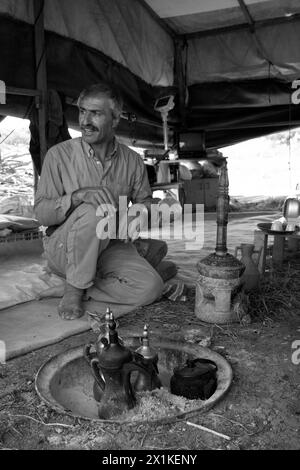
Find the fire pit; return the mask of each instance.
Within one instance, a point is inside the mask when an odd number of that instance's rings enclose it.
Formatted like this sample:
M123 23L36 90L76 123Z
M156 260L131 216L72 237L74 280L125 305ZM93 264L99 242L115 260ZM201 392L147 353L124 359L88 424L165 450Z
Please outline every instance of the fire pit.
M157 351L159 376L163 389L137 393L137 405L133 409L114 417L113 421L117 422L162 421L186 415L196 411L206 411L215 405L225 394L229 389L232 379L232 371L228 362L220 354L198 345L173 341L166 341L161 337L152 338L151 345ZM37 374L35 385L37 393L43 401L57 412L80 418L105 422L106 420L100 419L98 415L98 407L93 395L94 377L84 354L84 345L69 350L50 359L41 367ZM217 387L214 393L206 400L187 400L169 393L170 381L175 367L182 367L187 360L191 360L201 358L213 361L217 367ZM167 396L170 403L175 400L168 410L158 409L150 415L141 414L139 404L142 396L144 402L151 399L153 404L153 397L157 400L164 397L164 404ZM131 336L124 339L124 345L134 352L141 344L139 336Z

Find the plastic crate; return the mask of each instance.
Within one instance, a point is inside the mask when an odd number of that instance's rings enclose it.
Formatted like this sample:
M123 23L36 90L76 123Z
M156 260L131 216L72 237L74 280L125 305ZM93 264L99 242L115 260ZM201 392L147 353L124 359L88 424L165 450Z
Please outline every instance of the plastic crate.
M32 240L41 239L43 238L43 233L40 231L21 231L23 232L19 232L13 233L5 237L0 237L0 244L3 243L7 243L21 241L28 241Z
M24 230L24 231L12 233L5 237L0 237L0 256L11 256L16 254L20 254L32 252L43 252L43 245L42 241L44 236L43 232L39 230Z

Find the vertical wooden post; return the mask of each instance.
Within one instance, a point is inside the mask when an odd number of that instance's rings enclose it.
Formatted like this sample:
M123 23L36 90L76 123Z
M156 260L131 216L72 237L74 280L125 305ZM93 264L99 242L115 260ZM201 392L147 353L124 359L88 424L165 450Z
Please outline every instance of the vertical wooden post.
M285 237L281 235L274 235L274 240L272 256L272 260L274 265L279 268L282 267L284 255L284 251Z
M47 82L46 59L46 53L44 29L44 0L33 0L34 10L34 16L35 20L34 25L35 61L36 87L40 94L37 98L36 105L38 112L39 136L41 165L42 165L47 149L46 131L47 113Z
M183 40L179 39L174 39L175 57L175 74L174 81L178 88L179 100L179 111L181 122L181 127L185 129L186 123L186 79L184 66L183 61L183 52L186 46Z
M225 256L227 253L227 226L228 222L229 202L228 190L229 186L227 166L226 160L222 165L219 180L218 192L217 203L217 226L216 249L215 251L218 256Z
M260 255L258 261L258 269L261 274L264 275L266 266L266 260L268 245L268 234L263 232L260 230L255 230L254 233L254 240L255 250L259 252L260 250Z

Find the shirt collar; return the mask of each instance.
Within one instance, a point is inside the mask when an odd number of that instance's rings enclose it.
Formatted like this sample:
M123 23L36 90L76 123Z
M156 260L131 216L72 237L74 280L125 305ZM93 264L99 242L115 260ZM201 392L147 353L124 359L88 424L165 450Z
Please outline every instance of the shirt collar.
M114 137L113 142L112 150L110 154L110 158L114 157L116 155L118 147L118 142L116 138L117 137Z
M81 138L82 144L83 147L85 151L89 158L93 158L94 156L94 151L91 145L86 142ZM106 156L106 159L110 159L114 157L116 155L118 148L119 143L118 142L116 138L117 137L114 137L113 142L112 150L108 156Z

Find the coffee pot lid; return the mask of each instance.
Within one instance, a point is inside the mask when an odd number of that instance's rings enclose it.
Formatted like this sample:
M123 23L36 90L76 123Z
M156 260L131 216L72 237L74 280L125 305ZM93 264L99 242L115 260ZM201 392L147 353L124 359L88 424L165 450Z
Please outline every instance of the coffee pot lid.
M132 360L132 355L131 351L120 343L118 333L116 329L116 323L112 312L110 312L110 316L108 322L108 334L109 340L107 337L103 337L99 340L102 342L103 346L99 352L98 358L100 367L112 369L117 369L121 368L123 364Z
M141 338L141 342L142 344L135 352L143 356L145 358L143 359L151 360L155 361L158 357L158 356L156 352L153 348L150 347L149 339L148 328L147 324L144 325L143 335Z
M205 359L199 358L194 360L188 359L185 366L181 368L174 368L174 374L176 377L187 378L197 378L209 372L213 372L217 370L216 364L212 361Z

